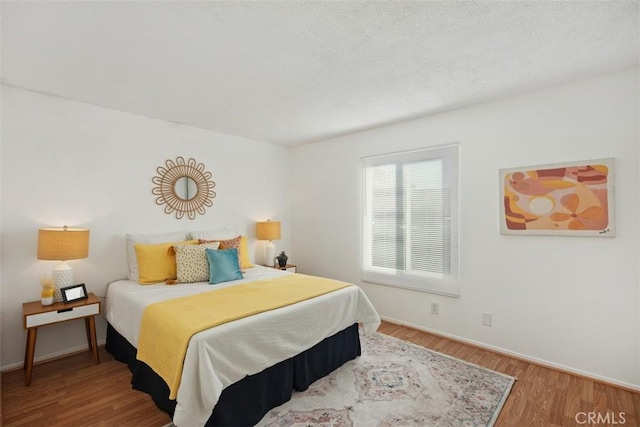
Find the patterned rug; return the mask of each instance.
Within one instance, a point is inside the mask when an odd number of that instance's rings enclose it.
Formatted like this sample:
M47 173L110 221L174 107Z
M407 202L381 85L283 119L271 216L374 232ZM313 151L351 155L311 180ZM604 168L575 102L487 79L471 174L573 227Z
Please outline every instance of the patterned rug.
M506 375L379 333L366 336L361 335L362 356L312 384L306 392L295 392L290 401L270 411L259 423L260 427L320 426L342 427L457 426L493 426L510 391L515 379Z
M270 411L256 426L263 427L405 427L413 426L466 427L493 426L514 382L515 378L385 335L378 332L367 336L361 335L362 356L347 363L337 370L312 384L305 392L294 392L290 401Z

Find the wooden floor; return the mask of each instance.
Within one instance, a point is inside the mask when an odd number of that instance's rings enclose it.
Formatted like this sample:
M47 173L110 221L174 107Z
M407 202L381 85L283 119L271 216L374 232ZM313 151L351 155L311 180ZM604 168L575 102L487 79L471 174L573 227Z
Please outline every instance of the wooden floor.
M25 388L22 370L2 374L2 412L5 426L146 426L159 427L170 422L169 416L157 409L148 395L131 389L130 383L131 375L126 365L114 360L102 347L100 353L101 365L95 365L88 352L45 363L35 366L31 386ZM549 426L610 425L640 426L640 395L562 373L405 327L383 323L379 331L414 343L518 378L495 426L513 427L528 426ZM608 423L586 423L591 412L593 417L607 417Z
M634 393L536 365L408 328L387 323L383 323L379 331L396 337L517 378L508 398L497 421L496 426L512 427L529 426L554 427L559 426L610 426L615 425L640 426L640 394ZM586 423L592 416L593 423ZM601 413L600 424L596 422Z
M24 375L22 370L2 374L2 390L4 427L15 426L83 426L121 426L160 427L172 421L167 414L157 409L148 395L131 389L131 374L126 365L115 360L100 346L99 353L101 364L95 365L89 352L79 354L34 366L32 379L30 387L24 386Z

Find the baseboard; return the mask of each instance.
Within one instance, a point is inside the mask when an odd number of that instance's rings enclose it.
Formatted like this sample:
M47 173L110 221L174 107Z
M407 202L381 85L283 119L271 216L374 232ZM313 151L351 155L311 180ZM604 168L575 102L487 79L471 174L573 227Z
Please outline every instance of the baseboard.
M88 345L84 345L54 353L44 355L34 358L34 365L55 360L75 354L88 351ZM23 368L24 362L20 362L2 366L0 370L1 373L12 371ZM106 338L105 340L97 340L98 347L104 346L106 342Z
M519 353L473 340L446 333L421 326L384 316L380 316L382 320L393 324L404 326L434 335L489 351L543 367L587 379L635 393L640 393L640 386L613 379L548 361L529 356Z

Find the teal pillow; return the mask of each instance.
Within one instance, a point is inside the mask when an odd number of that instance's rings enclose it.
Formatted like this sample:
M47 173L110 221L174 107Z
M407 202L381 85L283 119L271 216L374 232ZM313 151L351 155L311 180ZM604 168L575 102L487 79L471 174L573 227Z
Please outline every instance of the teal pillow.
M214 284L241 279L243 278L238 259L238 249L234 248L232 249L219 250L207 249L205 251L209 265L209 283Z

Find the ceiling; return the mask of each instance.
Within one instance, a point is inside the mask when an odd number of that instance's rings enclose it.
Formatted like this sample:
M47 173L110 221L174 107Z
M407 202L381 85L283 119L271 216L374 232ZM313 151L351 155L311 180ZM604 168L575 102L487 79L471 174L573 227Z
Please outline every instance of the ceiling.
M1 1L2 83L128 112L263 141L293 146L537 89L638 65L640 14L639 1L410 1L338 1L165 1L83 1L55 2Z

